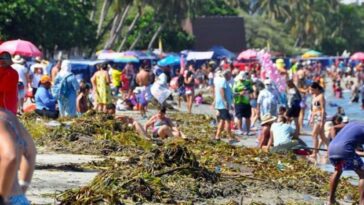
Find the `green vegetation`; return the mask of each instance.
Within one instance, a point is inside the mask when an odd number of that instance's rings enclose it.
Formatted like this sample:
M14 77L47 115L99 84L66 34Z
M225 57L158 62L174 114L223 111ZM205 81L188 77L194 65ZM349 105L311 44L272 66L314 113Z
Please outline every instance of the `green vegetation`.
M364 36L364 30L359 28L364 27L364 6L341 4L339 0L259 0L255 1L245 0L80 0L37 0L31 1L21 0L1 1L0 22L0 39L4 40L20 38L29 40L40 46L46 55L51 55L56 50L64 50L69 51L75 48L89 54L101 49L125 50L132 49L148 49L158 47L158 40L162 40L164 50L171 51L177 51L191 48L193 44L193 37L183 31L182 26L185 19L192 19L196 17L217 15L224 16L240 16L245 18L248 47L260 48L269 46L271 50L291 54L297 53L303 48L316 49L328 54L337 54L345 50L352 51L364 50L364 44L361 40Z

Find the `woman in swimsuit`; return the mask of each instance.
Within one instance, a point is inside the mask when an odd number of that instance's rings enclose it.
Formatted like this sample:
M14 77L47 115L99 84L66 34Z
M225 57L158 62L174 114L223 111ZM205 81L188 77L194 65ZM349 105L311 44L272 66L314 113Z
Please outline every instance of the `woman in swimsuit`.
M164 139L172 136L186 138L184 134L175 127L173 123L170 119L171 118L166 117L166 108L162 107L156 115L152 116L146 124L145 126L145 130L147 131L149 127L153 127L153 132L152 134L153 138L159 138Z
M317 155L317 151L319 144L318 137L319 135L322 141L322 142L328 146L328 141L324 133L324 127L326 115L325 106L325 99L322 88L318 83L314 82L312 84L310 88L312 95L312 110L310 120L310 124L312 125L313 129L312 131L313 143L314 148L313 153L311 156L312 158L316 159Z
M30 204L26 198L25 193L31 181L35 166L35 161L36 149L33 140L22 124L18 120L15 115L8 111L0 108L0 160L0 195L4 203L7 204L28 205Z

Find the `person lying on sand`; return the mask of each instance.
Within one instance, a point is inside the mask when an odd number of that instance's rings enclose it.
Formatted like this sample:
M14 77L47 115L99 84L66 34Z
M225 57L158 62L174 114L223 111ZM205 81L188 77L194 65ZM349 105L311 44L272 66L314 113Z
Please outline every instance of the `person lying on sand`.
M186 136L180 131L178 129L173 123L171 119L166 116L166 109L165 107L161 107L158 113L151 117L147 122L145 126L145 129L147 132L148 128L153 127L153 129L152 134L153 138L159 138L163 139L174 136L175 137L181 137L185 139L186 139Z
M115 120L116 119L126 124L127 124L132 127L136 130L138 134L146 138L150 138L150 137L146 131L147 130L144 130L143 126L132 118L128 116L115 116ZM115 104L109 104L106 106L107 114L114 115L115 115L116 111L116 107Z
M339 181L341 175L344 170L351 170L356 172L359 177L359 189L360 195L359 204L364 204L364 163L360 157L364 157L364 151L358 151L357 147L361 147L364 143L364 123L360 122L350 122L339 132L329 145L328 152L329 157L330 161L335 168L334 172L330 178L330 185L329 198L328 205L336 204L335 195L336 191Z

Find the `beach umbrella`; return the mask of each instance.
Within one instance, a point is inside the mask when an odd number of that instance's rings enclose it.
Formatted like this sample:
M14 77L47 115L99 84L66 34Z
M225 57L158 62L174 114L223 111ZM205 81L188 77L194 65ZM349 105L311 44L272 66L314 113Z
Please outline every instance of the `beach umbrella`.
M350 58L350 60L359 60L363 61L364 59L364 52L357 52L353 54Z
M240 53L237 58L239 60L243 60L256 59L257 57L257 51L252 49L247 49L249 50L246 50Z
M237 56L234 53L221 46L214 46L209 50L214 52L212 58L215 59L220 59L225 57L229 59L233 59Z
M104 50L100 50L96 52L97 57L98 56L103 53L115 53L115 51L106 49L102 49Z
M124 55L129 55L134 56L140 60L155 60L159 58L154 54L149 52L137 51L126 51L122 53L126 54Z
M116 63L138 63L139 61L139 59L134 56L130 55L127 55L123 53L116 52L114 53L101 53L98 57L98 59L103 60L111 60Z
M310 50L306 52L302 55L302 58L311 58L318 57L322 55L322 53L314 50Z
M170 66L179 65L180 63L180 57L176 55L170 55L166 57L160 60L159 60L157 64L160 66Z
M17 39L19 40L15 40L7 41L5 42L0 45L0 52L4 52L4 51L8 52L12 55L19 55L29 57L43 56L40 50L32 43L28 41Z

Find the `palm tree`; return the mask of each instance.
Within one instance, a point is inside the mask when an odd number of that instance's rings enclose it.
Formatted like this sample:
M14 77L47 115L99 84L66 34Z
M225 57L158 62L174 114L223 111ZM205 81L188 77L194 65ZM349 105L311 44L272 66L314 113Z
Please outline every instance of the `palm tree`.
M104 49L108 49L112 48L115 42L115 41L120 34L121 31L124 25L124 22L127 16L129 11L130 11L131 5L133 2L133 0L117 0L115 3L115 14L113 22L113 25L110 31L110 35L104 46Z
M253 13L257 13L262 15L263 16L264 16L271 20L279 20L289 16L289 13L287 9L287 5L285 0L260 0L255 4L253 9Z
M104 24L104 21L111 5L112 1L113 0L104 0L104 1L101 11L98 24L97 31L97 37L99 37L101 33L103 24Z

